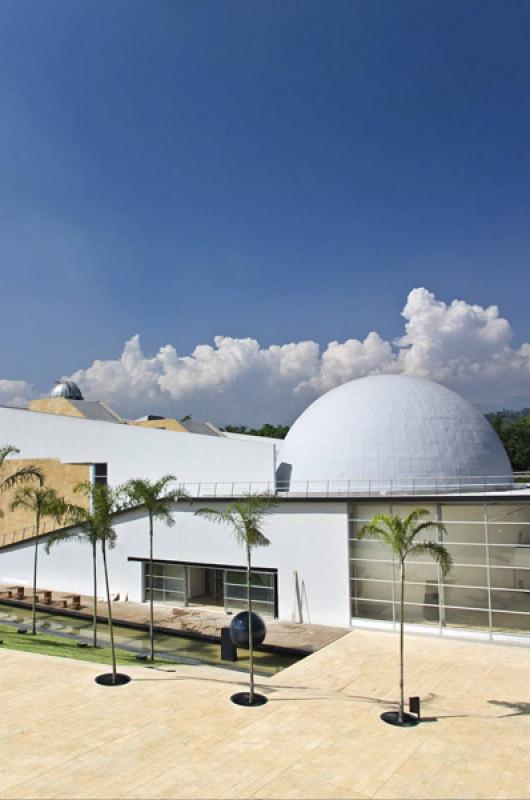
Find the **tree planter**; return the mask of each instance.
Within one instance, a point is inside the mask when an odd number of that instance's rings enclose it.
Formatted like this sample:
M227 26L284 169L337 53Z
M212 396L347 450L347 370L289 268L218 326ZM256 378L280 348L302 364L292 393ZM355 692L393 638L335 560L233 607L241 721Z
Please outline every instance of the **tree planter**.
M105 673L100 675L95 678L95 682L100 685L105 686L119 686L124 685L130 682L131 680L130 676L120 673L116 673L115 680L113 673Z
M251 703L250 698L251 696L249 692L239 692L231 696L231 702L237 705L250 707L263 705L268 702L268 698L258 693L254 692L252 696L253 698Z
M417 717L404 712L402 719L400 722L398 710L381 713L380 718L385 722L392 725L402 727L413 727L419 724L419 720Z

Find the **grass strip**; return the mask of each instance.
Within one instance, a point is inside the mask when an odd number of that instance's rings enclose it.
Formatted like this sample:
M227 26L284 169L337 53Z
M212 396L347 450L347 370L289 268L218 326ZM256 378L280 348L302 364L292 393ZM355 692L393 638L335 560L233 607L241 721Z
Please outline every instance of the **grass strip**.
M0 637L3 641L0 648L36 653L44 655L82 660L107 665L110 669L111 659L111 651L109 647L102 647L95 650L90 646L78 648L76 640L39 632L34 637L31 633L21 634L17 633L17 629L7 625L0 625ZM136 654L116 647L117 664L138 666L142 663L136 659ZM175 662L168 660L156 660L152 662L148 661L144 664L167 665L175 666Z

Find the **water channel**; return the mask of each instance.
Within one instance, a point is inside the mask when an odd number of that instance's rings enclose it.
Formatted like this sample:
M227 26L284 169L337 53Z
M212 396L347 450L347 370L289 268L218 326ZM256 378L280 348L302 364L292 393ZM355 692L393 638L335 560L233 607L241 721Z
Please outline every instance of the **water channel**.
M230 662L220 661L220 644L192 638L162 633L155 633L155 649L157 657L185 664L207 664L244 670L248 670L248 653L244 650L238 651L238 662ZM63 615L56 613L37 611L37 631L43 632L90 643L92 639L92 620ZM114 635L116 647L131 652L139 653L147 651L149 647L148 631L141 629L130 628L114 623ZM255 667L258 674L271 675L289 666L299 660L299 656L287 654L255 651ZM16 626L31 626L31 610L0 604L0 623ZM98 623L98 642L106 647L109 643L107 625Z

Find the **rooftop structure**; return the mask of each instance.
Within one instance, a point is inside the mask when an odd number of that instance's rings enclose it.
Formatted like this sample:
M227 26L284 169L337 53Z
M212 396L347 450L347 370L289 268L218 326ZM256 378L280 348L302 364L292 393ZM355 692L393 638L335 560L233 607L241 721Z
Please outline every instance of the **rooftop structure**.
M319 482L341 492L411 492L443 489L447 491L502 489L513 486L512 469L499 438L484 416L459 394L431 381L399 375L380 375L363 378L346 383L320 397L297 419L280 448L278 478L283 489L300 490L307 481L315 492Z
M66 380L61 381L57 381L50 392L49 396L54 398L59 397L82 401L84 398L78 385L74 381Z

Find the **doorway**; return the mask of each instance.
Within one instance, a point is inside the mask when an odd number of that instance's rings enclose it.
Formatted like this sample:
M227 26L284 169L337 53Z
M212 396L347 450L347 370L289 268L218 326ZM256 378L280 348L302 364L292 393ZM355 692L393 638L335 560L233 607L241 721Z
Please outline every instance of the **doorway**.
M188 569L188 604L224 607L224 570L215 568L191 566Z

